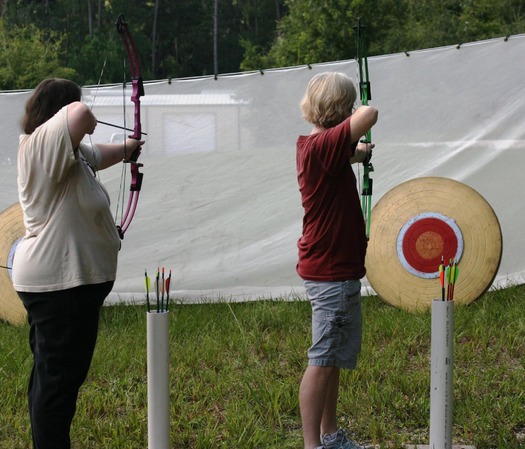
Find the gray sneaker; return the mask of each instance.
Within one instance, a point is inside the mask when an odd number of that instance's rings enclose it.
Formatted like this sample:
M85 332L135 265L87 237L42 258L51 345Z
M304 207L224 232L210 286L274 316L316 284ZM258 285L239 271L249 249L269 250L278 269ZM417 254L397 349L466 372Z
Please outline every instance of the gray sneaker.
M327 434L322 436L321 441L325 449L365 449L365 447L360 445L348 438L343 430L339 429L335 435L331 435Z

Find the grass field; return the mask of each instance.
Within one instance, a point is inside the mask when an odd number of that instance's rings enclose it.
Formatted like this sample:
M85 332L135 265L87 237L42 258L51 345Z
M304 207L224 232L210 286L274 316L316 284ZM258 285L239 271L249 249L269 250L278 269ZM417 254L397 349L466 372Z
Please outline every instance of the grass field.
M301 427L298 409L298 386L305 367L305 353L310 337L310 308L309 303L269 300L252 303L235 304L175 305L170 310L170 359L171 447L179 449L248 448L302 449ZM455 307L454 443L475 445L477 449L525 449L525 286L517 286L489 293L469 306ZM364 298L364 344L357 370L342 375L340 410L341 425L359 442L375 443L384 448L399 448L406 444L428 444L430 371L430 313L411 314L388 306L375 297ZM146 321L145 307L120 305L103 308L98 345L90 374L81 392L72 432L73 449L147 449ZM26 387L31 361L27 340L28 327L15 328L2 321L0 330L0 449L29 449L30 439L26 400Z

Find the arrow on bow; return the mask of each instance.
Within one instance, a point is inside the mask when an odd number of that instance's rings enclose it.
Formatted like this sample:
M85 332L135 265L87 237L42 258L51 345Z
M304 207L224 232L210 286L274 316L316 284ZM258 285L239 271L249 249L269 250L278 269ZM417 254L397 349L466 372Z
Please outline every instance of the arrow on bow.
M371 91L369 78L365 32L366 26L362 25L359 17L357 24L354 28L356 39L356 45L359 73L359 86L361 102L362 105L368 105L369 100L371 100ZM372 204L373 179L370 178L370 172L374 172L374 168L370 160L370 155L363 163L362 198L362 209L365 222L366 235L367 241L370 237L371 214ZM365 135L361 142L367 144L371 143L371 129Z
M135 45L125 19L123 15L119 15L116 25L117 29L122 38L129 62L132 82L132 91L131 100L134 104L134 122L133 133L129 137L140 141L142 137L142 132L140 116L140 97L145 95L144 88L140 65ZM120 223L117 228L120 237L122 240L134 216L138 202L143 178L143 174L138 170L144 165L137 162L140 150L136 150L125 162L130 164L131 177L130 192L127 206Z

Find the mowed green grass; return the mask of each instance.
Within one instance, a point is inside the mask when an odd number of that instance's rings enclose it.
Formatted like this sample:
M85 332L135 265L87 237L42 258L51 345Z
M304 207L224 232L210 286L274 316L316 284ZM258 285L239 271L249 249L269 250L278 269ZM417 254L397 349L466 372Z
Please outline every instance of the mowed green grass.
M304 301L263 300L258 302L234 304L173 305L170 312L170 396L171 448L302 449L302 437L298 403L298 388L306 363L305 353L310 341L310 304ZM525 286L515 286L487 294L469 306L457 306L455 312L454 443L475 445L477 449L525 449ZM391 307L374 297L364 298L364 344L357 370L342 375L339 424L348 430L353 438L385 448L399 448L406 444L428 444L430 396L430 348L431 312L413 314ZM98 345L89 376L81 391L72 431L72 444L75 449L147 449L147 398L146 315L144 306L119 305L103 308ZM0 328L0 449L29 449L30 433L26 401L26 386L32 360L27 341L28 326L14 327L2 322Z

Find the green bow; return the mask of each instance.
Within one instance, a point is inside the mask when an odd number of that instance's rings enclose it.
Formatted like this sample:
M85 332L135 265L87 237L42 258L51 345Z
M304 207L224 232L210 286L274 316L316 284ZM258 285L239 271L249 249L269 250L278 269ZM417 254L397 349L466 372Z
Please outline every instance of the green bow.
M359 86L361 102L362 105L368 105L369 100L371 100L371 90L370 86L365 35L366 26L362 25L359 18L356 26L354 26L356 41L357 58L359 69ZM372 205L373 179L370 178L370 172L374 172L374 167L370 161L371 156L363 161L362 198L361 204L365 223L367 241L370 237L371 213ZM361 142L366 144L371 143L371 131L369 130L365 135Z

